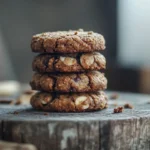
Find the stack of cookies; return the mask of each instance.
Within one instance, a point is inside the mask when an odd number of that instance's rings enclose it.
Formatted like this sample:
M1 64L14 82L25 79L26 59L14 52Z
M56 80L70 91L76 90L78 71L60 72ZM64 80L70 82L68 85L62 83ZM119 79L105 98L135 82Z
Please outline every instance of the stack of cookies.
M31 104L33 108L45 111L72 112L78 112L99 110L103 109L107 107L107 98L105 94L102 90L106 89L107 85L107 80L104 75L98 70L105 69L106 63L105 57L98 52L105 49L105 41L102 35L92 32L86 32L81 29L77 31L67 31L49 32L38 34L33 36L31 43L31 47L33 52L41 53L33 60L32 66L34 73L32 80L30 84L33 90L41 91L32 96L31 100Z

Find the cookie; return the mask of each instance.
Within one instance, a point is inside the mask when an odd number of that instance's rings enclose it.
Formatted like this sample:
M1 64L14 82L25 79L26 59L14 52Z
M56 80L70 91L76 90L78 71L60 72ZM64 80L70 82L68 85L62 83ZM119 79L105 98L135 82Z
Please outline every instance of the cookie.
M57 55L47 54L43 54L36 56L34 60L33 61L32 65L33 71L42 72L40 73L51 72L82 72L90 70L96 70L105 69L106 65L106 61L104 56L97 52L93 52L95 53L90 53L66 55Z
M107 85L107 79L103 76L105 75L97 71L91 71L93 72L82 73L64 74L44 74L36 73L34 74L31 82L30 83L31 86L33 90L36 90L50 92L93 92L106 89Z
M33 108L40 110L49 111L68 112L79 112L90 111L99 110L103 109L107 107L107 98L104 92L91 93L87 93L69 94L59 94L39 92L40 93L37 93L33 96L32 97L30 102Z
M32 37L31 44L31 48L33 52L38 52L54 53L69 53L86 52L90 52L104 50L105 48L105 42L104 37L100 34L92 32L93 31L86 32L82 30L77 30L79 31L63 31L51 32L47 32L39 34L37 34Z

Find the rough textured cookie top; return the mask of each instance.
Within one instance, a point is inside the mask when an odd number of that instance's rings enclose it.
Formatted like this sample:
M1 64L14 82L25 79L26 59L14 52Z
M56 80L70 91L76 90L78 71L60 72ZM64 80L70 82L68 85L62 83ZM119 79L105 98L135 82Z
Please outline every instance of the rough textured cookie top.
M74 31L70 30L72 31L63 31L51 32L47 32L35 35L32 37L31 46L33 52L38 52L57 53L67 53L84 52L91 52L95 51L104 50L105 48L105 42L104 37L100 34L92 32L93 31L86 32L82 30Z

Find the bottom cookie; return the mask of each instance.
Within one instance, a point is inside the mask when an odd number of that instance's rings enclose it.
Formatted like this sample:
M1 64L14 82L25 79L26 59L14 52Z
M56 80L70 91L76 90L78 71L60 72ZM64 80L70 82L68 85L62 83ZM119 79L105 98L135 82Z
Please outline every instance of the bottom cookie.
M107 97L105 93L104 92L88 93L70 94L56 94L41 92L39 92L32 96L32 97L30 102L33 108L40 110L47 111L67 112L81 112L90 111L99 110L103 109L107 107Z

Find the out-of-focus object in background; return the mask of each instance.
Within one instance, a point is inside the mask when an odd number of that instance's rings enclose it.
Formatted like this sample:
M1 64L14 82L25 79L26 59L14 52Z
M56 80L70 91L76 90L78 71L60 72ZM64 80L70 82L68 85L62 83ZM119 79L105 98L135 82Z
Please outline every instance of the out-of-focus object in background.
M122 0L118 1L118 28L117 26L118 32L117 42L118 44L118 53L117 57L119 62L120 68L123 68L123 73L118 71L119 76L121 85L119 89L125 89L126 86L126 90L134 92L150 93L150 41L149 43L150 35L150 1L148 0L141 1L133 0L129 0L121 1ZM116 79L119 80L119 78Z
M30 100L32 96L37 92L32 90L26 90L28 91L24 91L18 98L14 103L16 105L30 105Z
M30 105L30 99L32 95L36 93L36 91L30 90L32 89L28 86L30 85L20 83L17 81L11 80L9 81L1 81L0 84L0 104L4 104L21 105Z
M12 104L14 100L15 99L9 98L0 98L0 104Z
M150 66L150 41L149 43L150 35L150 1L148 0L141 1L133 0L129 0L121 1L122 0L118 1L118 57L119 63L123 65L124 66L138 68L145 66Z
M145 93L150 93L150 67L143 67L140 71L140 75L139 84L140 92Z
M37 150L36 147L31 144L23 144L8 142L0 141L0 150Z
M17 81L9 80L11 81L1 81L0 84L0 96L12 96L20 92L20 86L21 86L19 82Z
M0 74L0 81L5 80L13 80L17 79L15 77L14 71L12 66L11 61L8 54L7 50L7 46L6 46L7 44L5 43L6 39L5 41L4 36L1 31L1 25L0 28L0 71L1 69Z

